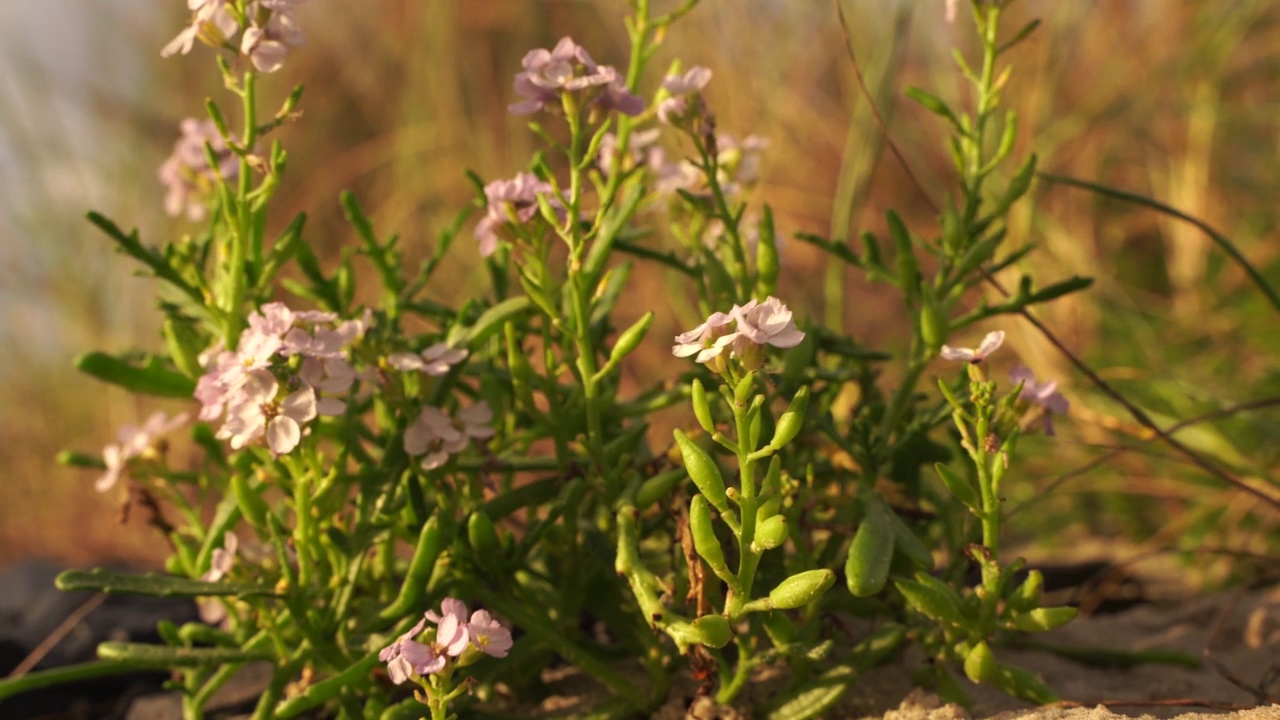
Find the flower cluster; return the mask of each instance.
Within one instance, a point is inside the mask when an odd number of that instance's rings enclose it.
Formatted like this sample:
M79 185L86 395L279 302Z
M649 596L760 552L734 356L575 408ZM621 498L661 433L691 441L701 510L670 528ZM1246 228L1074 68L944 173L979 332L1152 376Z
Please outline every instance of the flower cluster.
M472 439L483 440L491 437L496 433L489 425L493 419L493 413L486 402L482 401L461 409L453 419L439 408L431 406L424 407L417 419L406 429L404 436L404 451L412 457L424 456L421 465L423 469L430 470L443 466L451 456L459 453L465 449Z
M1034 372L1021 365L1014 367L1010 374L1011 380L1021 385L1019 396L1021 412L1031 405L1042 409L1044 431L1047 436L1055 435L1052 419L1052 415L1066 415L1069 409L1069 402L1057 389L1057 381L1037 382ZM998 330L987 334L977 348L956 348L946 345L942 346L940 354L945 359L969 363L970 378L980 380L985 379L985 374L981 366L1004 342L1006 332Z
M515 92L525 99L509 106L510 113L519 114L530 114L548 107L559 107L561 93L595 90L597 94L588 102L603 111L615 110L630 116L638 115L644 108L643 100L629 92L621 75L612 66L596 64L587 52L568 37L563 37L551 51L540 48L528 52L522 60L523 71L516 75L514 85Z
M763 302L752 300L741 306L735 304L729 313L715 312L704 322L694 329L676 336L672 354L678 357L696 356L696 362L707 363L723 357L724 351L730 349L730 356L739 359L747 368L756 369L763 363L763 346L770 345L781 348L794 347L804 339L805 333L797 329L790 310L777 298L770 296Z
M543 181L532 173L522 172L510 180L499 180L488 183L484 189L487 202L487 213L476 226L474 233L479 242L480 255L487 258L497 250L499 237L497 233L498 229L509 223L526 224L539 214L539 196L543 197L558 215L563 215L564 209L551 184Z
M346 347L362 337L371 320L368 311L363 318L339 323L336 314L315 311L293 312L281 303L271 303L250 315L248 329L242 334L236 351L228 351L215 344L203 357L207 371L198 381L195 396L203 405L198 418L209 422L225 415L225 422L216 437L227 439L236 450L264 436L272 453L288 454L301 440L304 425L320 415L333 416L345 413L345 401L320 393L337 394L347 392L358 377L346 355Z
M463 666L475 662L483 654L501 658L506 656L513 643L510 630L498 622L485 610L477 610L467 618L467 607L462 601L446 597L441 605L442 615L428 610L418 623L379 653L379 659L387 664L388 672L393 682L399 685L414 675L421 677L443 672L451 661ZM428 622L436 624L433 638L426 643L415 640L423 632Z
M188 118L180 122L181 137L175 142L173 151L158 169L158 177L167 190L164 204L167 215L176 216L185 211L189 220L198 221L205 217L207 210L205 199L215 189L217 182L233 180L238 176L239 162L212 120L200 120ZM217 165L211 168L206 151L207 144Z
M162 57L189 53L197 39L213 47L231 46L237 48L239 53L249 58L258 72L271 73L281 68L290 48L304 44L305 40L296 22L293 7L304 0L256 0L246 4L242 18L234 3L229 0L186 0L192 15L191 23L161 50ZM233 38L243 27L244 31L238 44L233 43Z
M102 455L107 470L94 485L99 492L105 492L114 487L132 459L141 457L156 449L161 437L187 423L189 418L185 412L169 418L164 412L155 412L141 426L129 425L122 426L117 433L117 443L106 445Z

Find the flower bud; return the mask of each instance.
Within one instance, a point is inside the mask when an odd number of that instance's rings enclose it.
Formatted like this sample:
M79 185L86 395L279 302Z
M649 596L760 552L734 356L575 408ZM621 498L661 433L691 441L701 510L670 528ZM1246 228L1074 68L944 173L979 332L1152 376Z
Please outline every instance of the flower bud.
M680 430L675 429L674 435L680 450L688 474L703 495L721 513L727 512L729 508L723 479L720 470L712 457L704 450L691 440Z
M738 383L734 391L734 399L735 403L744 408L754 389L755 372L748 372Z
M1073 607L1063 606L1036 608L1024 613L1014 614L1013 621L1015 626L1026 632L1042 632L1055 629L1068 623L1077 616L1077 609Z
M991 680L995 675L997 669L995 657L986 642L980 642L967 653L964 663L964 670L967 677L975 683L982 683Z
M813 601L820 597L835 581L835 573L828 569L817 569L796 574L783 581L769 593L768 598L772 607L780 609L793 609Z
M803 426L807 409L810 391L808 386L803 386L797 393L787 408L779 418L770 447L776 450L781 449L798 435Z

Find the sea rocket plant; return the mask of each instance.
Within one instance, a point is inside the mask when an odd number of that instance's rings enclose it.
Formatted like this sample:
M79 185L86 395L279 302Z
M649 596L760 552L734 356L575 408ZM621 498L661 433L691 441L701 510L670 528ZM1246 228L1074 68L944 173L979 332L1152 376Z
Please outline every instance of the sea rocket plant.
M645 71L671 25L698 3L687 0L659 17L635 1L628 68L601 65L569 38L526 54L514 81L513 114L539 114L533 127L548 145L521 173L483 186L474 233L491 286L473 298L447 298L436 273L466 215L440 233L434 252L377 228L350 193L340 199L358 246L326 258L305 232L303 215L286 224L272 213L288 155L271 132L297 115L298 88L273 116L262 111L258 89L301 43L294 0L187 0L192 21L163 51L186 55L198 39L214 48L224 85L241 107L229 113L210 100L210 120L189 119L162 172L168 211L208 225L156 248L96 214L93 221L164 286L164 354L86 355L83 370L132 391L199 403L192 439L201 457L182 470L167 467L161 437L186 421L158 414L82 465L103 468L100 490L131 474L156 507L150 521L174 550L163 574L72 573L62 586L196 598L209 625L161 626L162 646L105 645L103 658L170 658L189 719L243 663L262 660L272 675L253 717L418 717L425 701L433 720L451 718L450 703L488 697L499 681L517 697L542 691L528 667L472 665L513 651L512 625L524 630L518 655L535 668L558 657L605 686L613 715L651 715L691 669L718 702L732 703L764 665L792 668L792 688L761 716L810 700L815 680L832 699L865 670L909 641L921 643L939 674L960 665L971 678L1041 701L1043 686L994 661L988 642L997 634L1061 624L1071 610L1041 607L1034 576L1016 587L1000 550L1001 489L1031 404L1058 415L1068 407L1054 386L1015 370L1022 391L1001 397L983 366L1005 337L995 331L973 350L945 345L952 335L1039 301L1031 287L999 306L970 299L986 268L997 265L1005 211L1024 189L992 187L1000 159L983 136L999 88L976 76L982 107L955 130L963 209L943 211L943 239L916 236L890 212L893 264L883 263L880 238L865 232L860 254L841 238L798 237L898 294L913 316L905 355L881 354L842 332L840 283L825 284L827 316L800 329L796 314L779 299L780 241L769 205L748 206L748 193L761 179L762 137L722 132L706 89L712 72L699 66L656 82ZM671 358L655 363L649 329L672 314L629 281L641 264L669 273L672 303L710 313L696 328L674 336ZM938 381L957 431L945 433L946 407L920 387L938 355L968 363L964 376ZM847 644L829 639L832 618L877 612L873 636ZM980 3L987 68L1005 48L993 35L1003 3ZM977 561L983 574L980 591L942 580L934 558L955 569ZM654 415L688 400L693 411L665 441L653 435ZM902 513L885 491L927 501L928 513ZM472 613L454 596L466 594L487 606ZM412 270L404 258L424 250L428 261Z

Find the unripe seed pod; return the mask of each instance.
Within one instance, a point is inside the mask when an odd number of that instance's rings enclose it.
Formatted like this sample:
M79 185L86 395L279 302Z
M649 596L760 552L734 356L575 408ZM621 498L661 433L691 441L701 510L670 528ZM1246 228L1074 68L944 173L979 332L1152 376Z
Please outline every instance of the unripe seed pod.
M730 573L718 537L716 536L708 502L703 495L695 495L691 502L689 514L690 530L696 551L708 565L716 575L721 576Z
M504 563L504 558L502 545L491 519L482 511L477 510L469 518L467 530L468 540L471 547L473 557L478 565L483 569L491 572L499 570Z
M949 331L949 322L936 303L931 294L926 294L921 310L920 325L921 337L929 351L931 355L938 353L948 337Z
M717 464L709 454L686 436L681 430L675 429L674 435L680 450L688 474L708 502L720 512L724 513L728 511L728 503L723 478Z
M637 490L635 496L635 506L640 509L644 509L668 495L677 484L687 476L685 469L681 468L675 468L654 476L644 481Z
M707 433L715 433L715 428L709 402L704 388L700 380L695 378L692 383L691 390L691 398L695 416L702 427Z
M615 365L637 348L644 338L654 319L654 312L649 311L620 335L610 354L607 362L609 366Z
M781 545L788 537L786 518L782 515L774 515L757 526L753 544L763 549L772 549Z
M803 427L810 393L809 386L803 386L797 393L779 419L770 446L776 450L781 449L795 438Z
M699 636L701 644L714 648L723 648L732 638L733 634L732 629L727 619L720 615L708 615L698 618L692 623Z
M835 582L835 573L828 569L818 569L799 573L783 581L769 593L768 598L773 608L784 609L794 609L819 598Z

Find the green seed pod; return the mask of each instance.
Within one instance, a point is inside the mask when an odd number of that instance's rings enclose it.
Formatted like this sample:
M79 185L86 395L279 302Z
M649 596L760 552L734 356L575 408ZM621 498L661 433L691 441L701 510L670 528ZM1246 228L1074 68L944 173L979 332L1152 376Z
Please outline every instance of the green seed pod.
M697 618L692 624L699 637L699 642L706 646L714 648L722 648L732 639L733 635L731 626L727 619L720 615L708 615Z
M695 378L692 383L691 388L691 399L695 415L699 423L706 432L711 433L715 433L715 428L709 402L704 388L700 380Z
M855 534L849 549L845 567L847 584L851 593L859 597L866 597L881 592L887 580L894 550L895 538L892 525L886 513L890 511L883 507L879 499L873 496L867 501L865 515Z
M684 468L674 468L647 479L637 489L634 500L636 508L644 509L666 497L680 481L684 480L688 476Z
M784 543L788 536L786 518L782 515L774 515L758 525L756 529L753 545L765 550L775 548Z
M1055 606L1057 607L1036 608L1024 613L1018 613L1013 616L1013 625L1026 632L1042 632L1055 629L1066 624L1075 618L1078 613L1077 608L1065 606Z
M500 570L504 564L504 558L501 541L491 520L483 511L478 510L471 515L468 522L467 531L468 539L474 560L482 569L492 572Z
M197 360L202 348L202 342L198 333L190 323L179 321L170 316L163 323L162 330L170 355L177 368L188 377L199 377L204 371Z
M230 489L244 518L255 528L262 529L266 527L266 517L269 512L269 508L259 492L250 487L247 477L243 473L237 472L230 477Z
M948 338L949 330L949 322L942 310L937 306L937 302L932 293L925 293L921 309L920 324L921 338L928 349L930 355L936 355Z
M690 440L681 430L675 429L674 435L680 450L688 474L700 491L719 512L724 513L729 510L724 481L719 467L708 453Z
M828 569L817 569L796 574L783 581L769 593L768 599L773 608L784 609L793 609L813 601L820 597L835 581L835 573Z
M809 386L802 386L778 420L773 438L769 445L772 449L779 450L792 441L803 428L810 392Z
M979 642L967 655L964 662L964 670L967 677L975 683L983 683L992 680L995 676L997 669L997 664L993 654L986 642Z
M707 499L701 495L695 495L690 504L689 517L690 530L696 551L703 559L717 576L723 577L731 574L726 562L720 542L715 532Z
M611 352L607 363L609 367L615 366L624 358L636 349L643 340L655 317L651 310L634 323L620 335Z
M394 602L379 613L379 620L386 622L395 622L419 608L426 596L427 585L436 566L436 562L443 547L442 536L437 519L434 515L424 524L400 591Z
M533 412L536 408L532 392L532 385L533 371L516 334L514 323L507 322L503 328L507 346L507 358L510 371L512 387L516 397L527 412Z

